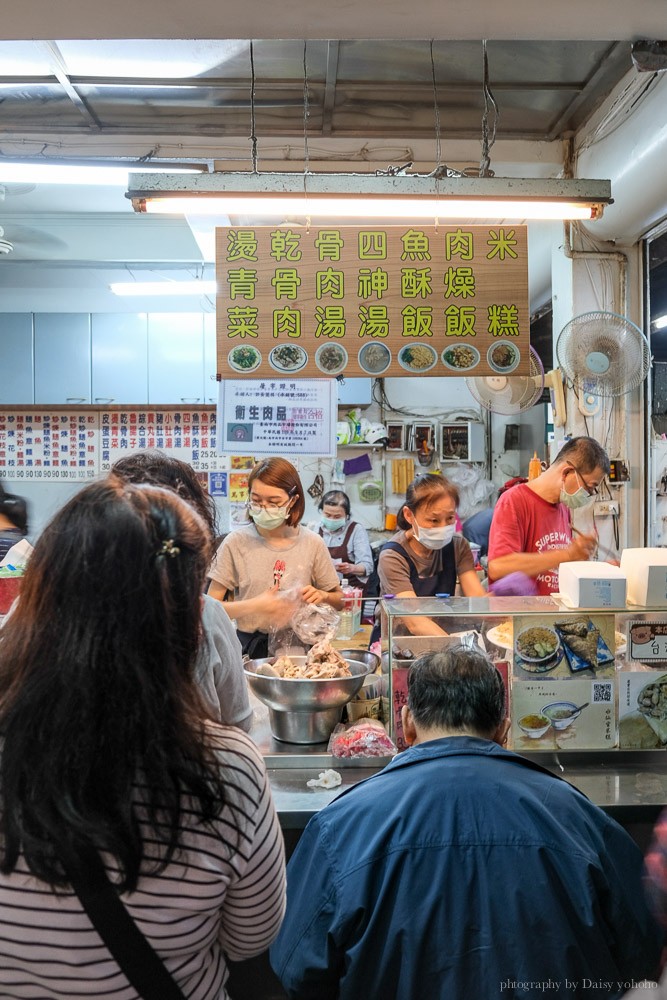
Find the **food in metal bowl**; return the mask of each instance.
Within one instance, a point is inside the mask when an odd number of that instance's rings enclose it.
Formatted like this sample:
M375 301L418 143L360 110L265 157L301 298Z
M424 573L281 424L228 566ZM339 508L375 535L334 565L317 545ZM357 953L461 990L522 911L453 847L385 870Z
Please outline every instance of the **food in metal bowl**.
M263 669L266 665L275 666L275 659L250 660L244 664L250 690L269 708L269 721L272 735L280 741L301 744L312 744L326 741L334 727L340 720L342 708L361 689L365 677L379 667L379 657L367 650L344 649L339 651L349 670L349 676L329 677L285 677L268 675ZM306 656L289 656L295 667L305 667Z
M309 650L304 663L298 663L289 656L285 655L279 657L271 663L267 662L258 672L268 676L276 676L286 678L315 679L324 678L350 677L351 673L347 661L337 650L333 648L328 640L324 640L317 643Z

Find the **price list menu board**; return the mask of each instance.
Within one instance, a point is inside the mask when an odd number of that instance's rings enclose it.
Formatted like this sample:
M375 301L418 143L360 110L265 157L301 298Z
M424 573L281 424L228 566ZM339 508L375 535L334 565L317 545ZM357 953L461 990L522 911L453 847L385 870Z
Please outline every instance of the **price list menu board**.
M138 450L155 449L167 451L170 456L189 463L196 472L216 471L226 468L226 463L216 452L216 415L209 410L175 410L165 411L148 410L144 411L105 411L100 414L100 472L107 472L117 460Z
M12 480L80 481L94 478L98 475L99 427L97 414L84 411L56 412L12 412L0 411L0 477Z

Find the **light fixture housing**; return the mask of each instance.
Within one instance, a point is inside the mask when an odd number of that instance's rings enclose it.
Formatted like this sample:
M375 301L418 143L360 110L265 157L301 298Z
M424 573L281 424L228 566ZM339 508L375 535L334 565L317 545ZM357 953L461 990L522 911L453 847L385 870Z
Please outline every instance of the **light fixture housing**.
M119 296L182 296L215 295L217 291L217 284L215 280L208 280L192 279L194 280L115 282L109 285L111 292Z
M612 202L610 180L479 177L438 177L431 175L390 174L386 175L286 173L214 172L200 175L134 173L130 175L127 196L137 212L201 215L255 215L283 219L287 217L433 219L444 221L451 219L517 220L538 219L566 219L593 220L601 217L605 206Z

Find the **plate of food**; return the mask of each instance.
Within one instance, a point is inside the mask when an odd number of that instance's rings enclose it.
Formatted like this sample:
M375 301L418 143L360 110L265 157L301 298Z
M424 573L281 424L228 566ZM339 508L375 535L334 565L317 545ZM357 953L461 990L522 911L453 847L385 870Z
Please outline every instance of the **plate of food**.
M564 647L564 652L570 668L573 673L586 669L595 669L613 663L614 656L602 638L599 630L587 616L578 616L556 621L554 625Z
M262 356L259 350L252 345L246 344L234 346L229 352L227 358L230 368L241 373L246 373L251 372L258 368L262 361Z
M360 350L358 354L358 362L362 370L372 375L378 375L384 372L389 366L391 362L391 353L388 347L382 343L373 342L365 344Z
M407 371L417 373L423 373L433 368L437 362L438 358L438 354L432 346L423 343L407 345L401 348L398 354L398 361L402 368Z
M513 623L511 620L489 629L486 634L486 638L492 643L504 649L513 649Z
M321 345L317 350L315 356L315 361L318 368L324 373L328 375L336 375L340 373L345 369L348 359L348 355L346 350L341 344L327 343Z
M515 370L519 363L521 356L518 347L513 343L506 341L493 344L487 351L487 360L490 367L495 371L501 374L508 374Z
M529 672L540 673L548 671L554 668L562 658L563 652L559 637L554 629L548 626L538 625L532 625L521 630L515 640L514 649L520 666Z
M441 358L444 365L448 368L455 371L467 371L477 366L480 361L480 354L478 349L472 345L464 344L458 344L445 348L442 352Z
M308 355L305 349L298 344L286 343L274 347L269 354L269 362L272 368L280 372L289 373L298 371L304 367L308 360Z

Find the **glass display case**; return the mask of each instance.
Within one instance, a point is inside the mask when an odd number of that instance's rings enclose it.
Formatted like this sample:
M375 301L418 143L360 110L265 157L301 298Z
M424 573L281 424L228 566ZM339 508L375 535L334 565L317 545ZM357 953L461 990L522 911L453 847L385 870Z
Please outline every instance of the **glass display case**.
M384 714L388 730L400 750L405 748L399 711L407 699L407 682L411 661L425 653L456 644L483 649L499 669L505 682L511 727L509 746L523 754L544 753L549 756L576 751L660 750L667 746L667 608L630 607L570 608L550 597L478 597L382 599L382 665L386 676ZM432 635L434 624L442 633Z

